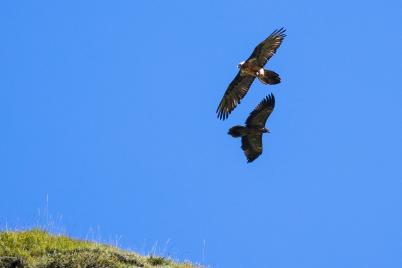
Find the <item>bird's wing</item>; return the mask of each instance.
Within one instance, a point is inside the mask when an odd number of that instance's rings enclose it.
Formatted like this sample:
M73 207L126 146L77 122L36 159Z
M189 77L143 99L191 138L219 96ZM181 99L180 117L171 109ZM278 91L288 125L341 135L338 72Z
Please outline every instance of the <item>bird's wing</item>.
M250 114L246 121L246 125L249 127L265 127L266 122L268 118L274 109L275 105L275 99L273 94L271 92L271 94L265 97Z
M260 133L261 134L247 135L242 137L242 144L241 148L242 148L247 159L249 163L253 161L261 155L263 150L262 147L262 134Z
M264 66L269 59L274 55L281 44L283 40L286 36L285 31L287 31L283 28L281 28L276 30L272 33L263 41L256 47L251 55L247 61L256 61L256 62L260 67Z
M255 78L251 75L243 74L239 71L233 81L231 82L223 96L221 101L216 111L218 115L217 115L219 119L225 120L240 102L241 100L246 94Z

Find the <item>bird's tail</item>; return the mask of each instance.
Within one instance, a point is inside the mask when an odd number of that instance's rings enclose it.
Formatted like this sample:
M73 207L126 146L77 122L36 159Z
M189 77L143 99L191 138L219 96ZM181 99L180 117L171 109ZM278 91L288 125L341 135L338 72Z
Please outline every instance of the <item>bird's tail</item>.
M237 125L239 126L235 126L229 129L228 134L232 136L233 137L237 138L245 135L244 131L246 128L242 126Z
M269 84L272 85L277 84L281 82L281 80L279 76L276 72L268 70L261 68L259 72L258 70L257 76L260 81L265 84Z

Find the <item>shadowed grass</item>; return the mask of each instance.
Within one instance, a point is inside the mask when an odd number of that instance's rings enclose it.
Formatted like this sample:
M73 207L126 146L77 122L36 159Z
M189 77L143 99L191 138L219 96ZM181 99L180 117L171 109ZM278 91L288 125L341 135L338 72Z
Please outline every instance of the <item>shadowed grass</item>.
M143 256L116 248L111 246L84 241L72 239L65 236L56 236L40 230L36 229L30 231L14 232L0 232L0 268L7 268L28 267L39 268L114 268L143 267L147 268L152 267L187 268L197 267L187 263L182 264L176 263L169 259L161 257L151 256Z

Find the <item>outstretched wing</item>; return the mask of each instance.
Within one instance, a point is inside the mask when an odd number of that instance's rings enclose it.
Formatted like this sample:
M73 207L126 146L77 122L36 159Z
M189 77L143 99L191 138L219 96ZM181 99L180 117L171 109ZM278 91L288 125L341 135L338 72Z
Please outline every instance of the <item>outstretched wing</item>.
M262 134L254 134L256 135L251 135L243 136L242 139L242 144L241 148L242 148L249 163L253 161L261 155L263 150L262 147Z
M266 96L250 114L246 121L246 125L249 127L253 127L251 126L262 128L260 127L265 127L266 122L268 118L274 109L275 105L275 99L273 94L271 93L270 95Z
M234 109L240 102L240 101L246 94L255 78L250 75L243 74L239 71L235 78L230 84L227 89L217 109L217 115L219 119L225 120Z
M269 59L274 55L281 44L284 38L286 37L285 32L286 30L283 28L281 28L276 30L257 46L247 61L251 60L255 60L256 63L260 66L264 66Z

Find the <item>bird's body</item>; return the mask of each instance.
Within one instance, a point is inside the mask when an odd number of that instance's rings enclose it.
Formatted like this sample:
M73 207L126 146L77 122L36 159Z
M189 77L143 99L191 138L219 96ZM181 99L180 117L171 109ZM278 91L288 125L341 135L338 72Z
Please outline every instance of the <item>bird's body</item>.
M230 129L229 130L228 134L232 135L234 137L241 137L249 135L261 135L268 132L268 129L264 128L257 127L253 126L247 127L238 125L236 126L235 126Z
M249 62L240 63L240 72L243 74L254 76L257 76L261 69L263 70L263 68L255 63L255 61L247 61Z
M273 93L265 98L259 104L250 114L246 121L246 126L240 126L238 125L230 128L228 134L236 138L241 137L242 141L242 148L247 158L248 162L252 162L261 155L263 150L262 141L262 135L265 133L269 133L269 131L265 126L266 122L268 118L272 112L275 106L275 99Z
M234 79L227 88L217 109L218 118L225 120L240 102L242 98L246 95L251 85L256 77L264 84L268 84L272 85L280 83L280 78L278 74L273 71L264 69L264 66L271 57L273 56L285 37L285 30L282 28L275 31L256 47L250 57L246 61L242 62L238 65L239 71Z
M272 85L280 83L280 78L278 74L270 70L268 70L264 69L262 65L261 67L255 60L248 60L250 61L243 62L239 64L240 74L243 76L249 76L256 77L264 84L270 84Z

